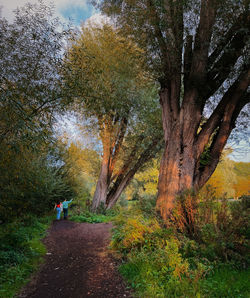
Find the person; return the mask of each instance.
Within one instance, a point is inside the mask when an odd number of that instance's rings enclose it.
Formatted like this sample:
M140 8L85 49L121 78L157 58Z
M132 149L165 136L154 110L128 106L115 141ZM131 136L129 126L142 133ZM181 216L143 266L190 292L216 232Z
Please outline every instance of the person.
M74 200L72 199L69 201L68 201L65 199L62 204L63 207L64 219L67 219L68 215L68 204L69 204Z
M57 212L56 219L59 220L60 220L60 215L61 213L62 203L59 201L58 200L54 207L54 210L58 211Z

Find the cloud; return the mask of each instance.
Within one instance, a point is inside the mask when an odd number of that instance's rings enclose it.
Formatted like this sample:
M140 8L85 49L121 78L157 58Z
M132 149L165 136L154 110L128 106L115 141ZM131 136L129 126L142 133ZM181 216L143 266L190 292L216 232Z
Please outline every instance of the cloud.
M99 13L96 13L94 14L90 17L87 19L85 23L88 25L88 23L93 24L94 22L94 24L102 26L104 24L112 24L112 22L110 18Z
M55 7L55 12L57 16L64 20L68 20L70 18L74 23L78 25L82 21L84 21L96 13L96 11L94 7L88 3L88 0L43 0L44 4L48 4L52 3ZM34 3L38 3L38 0L1 0L2 11L1 15L9 20L13 19L13 10L18 7L22 7L26 2Z

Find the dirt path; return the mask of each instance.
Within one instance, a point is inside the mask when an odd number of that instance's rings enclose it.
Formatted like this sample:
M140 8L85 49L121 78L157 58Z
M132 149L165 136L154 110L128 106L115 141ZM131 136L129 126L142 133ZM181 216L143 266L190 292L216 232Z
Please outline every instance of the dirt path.
M103 223L99 224L77 223L62 220L53 224L48 235L44 241L48 251L45 262L41 269L31 282L26 286L18 297L53 298L62 297L66 298L101 297L112 297L116 298L123 297L132 297L129 290L126 287L121 277L117 271L117 266L107 252L107 245L109 241L111 224L107 224Z

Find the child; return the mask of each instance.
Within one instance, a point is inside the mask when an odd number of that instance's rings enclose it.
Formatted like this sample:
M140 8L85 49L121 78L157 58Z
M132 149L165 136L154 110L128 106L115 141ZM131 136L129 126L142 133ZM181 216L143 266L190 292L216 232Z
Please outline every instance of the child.
M62 204L59 200L55 205L54 207L54 211L56 208L57 214L56 219L59 220L60 220L60 216Z

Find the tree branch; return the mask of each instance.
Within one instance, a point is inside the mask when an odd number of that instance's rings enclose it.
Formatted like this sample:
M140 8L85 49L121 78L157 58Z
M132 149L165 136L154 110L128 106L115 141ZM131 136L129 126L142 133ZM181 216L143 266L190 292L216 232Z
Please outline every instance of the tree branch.
M166 72L169 72L171 65L170 58L168 52L167 45L160 27L160 24L158 15L156 9L152 0L147 0L147 5L150 11L151 11L150 15L151 25L153 26L155 33L155 35L158 41L161 54L161 58L164 66L164 69L168 71Z
M221 57L214 65L208 73L208 77L207 91L204 97L204 100L208 99L208 98L214 94L214 93L221 85L227 78L236 62L242 53L242 51L245 46L247 41L247 37L249 32L245 30L238 31L230 42L227 48Z
M114 146L112 146L111 150L112 150L111 154L111 158L110 167L113 172L114 167L118 157L118 155L120 151L123 140L126 132L127 126L128 121L126 117L123 117L119 126L118 132L116 134L115 138L115 142Z
M222 151L232 130L235 126L235 122L241 110L249 100L248 94L246 91L249 85L250 81L250 68L242 73L239 78L228 90L223 97L221 101L209 119L205 124L198 137L197 145L196 149L197 159L195 180L195 184L198 187L202 186L209 178L215 169L217 165ZM211 161L202 171L199 167L199 161L201 154L216 128L219 128L217 132L209 149Z
M192 51L193 37L192 35L188 35L186 39L185 47L184 52L184 89L186 89L189 76L191 68L192 56Z
M239 77L224 95L214 111L210 117L204 125L201 130L197 137L197 149L198 147L197 153L198 155L202 153L211 136L216 128L220 123L221 119L225 113L227 106L229 106L232 108L237 105L237 104L241 99L249 85L250 81L250 73L249 69L241 73Z
M213 52L209 57L208 60L208 69L210 69L220 55L221 53L224 49L230 42L236 31L237 33L239 29L246 27L246 22L250 23L249 22L249 12L246 10L239 16L237 20L228 31L224 37Z
M208 51L210 44L212 34L213 26L215 21L218 3L218 0L202 0L201 3L200 20L195 38L192 63L191 68L189 80L191 82L191 86L194 85L200 85L204 82L206 75L206 71L208 56Z

